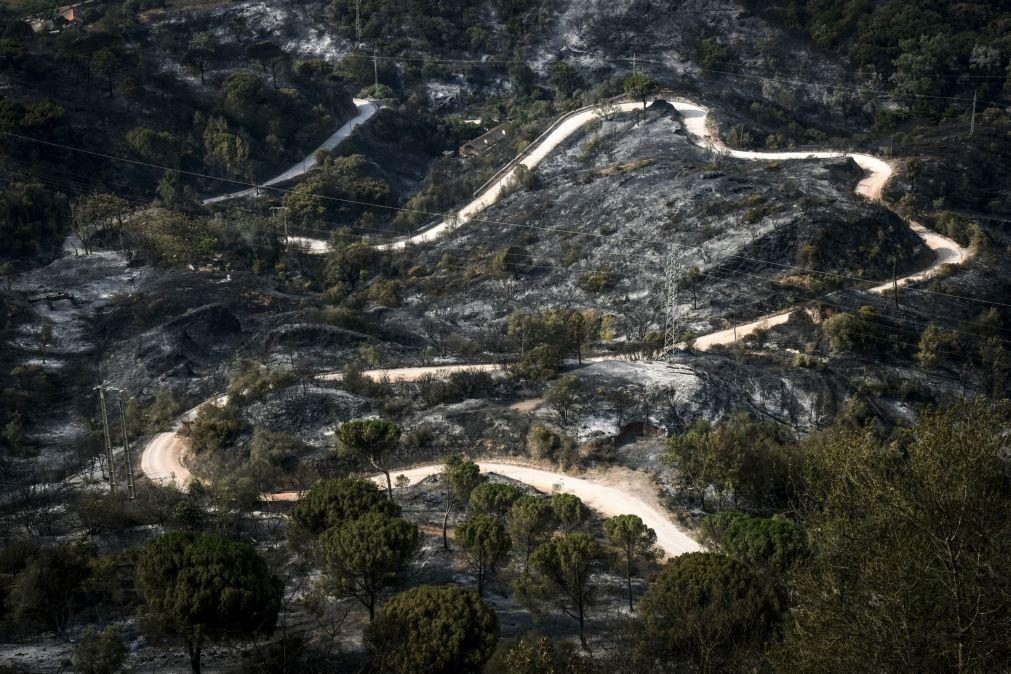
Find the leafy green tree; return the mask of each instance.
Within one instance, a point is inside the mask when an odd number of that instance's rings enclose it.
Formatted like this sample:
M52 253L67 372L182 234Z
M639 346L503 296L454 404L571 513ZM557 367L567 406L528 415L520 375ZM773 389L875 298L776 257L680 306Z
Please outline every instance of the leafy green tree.
M507 529L513 542L519 549L523 555L524 572L527 571L530 555L535 548L549 532L553 524L553 513L549 500L530 494L526 494L517 499L512 505L507 516Z
M983 375L983 388L986 395L995 400L1003 398L1006 390L1009 372L1011 368L1011 361L1001 339L995 336L989 336L980 347L980 365Z
M348 294L366 279L371 278L377 272L382 256L372 245L364 241L348 241L344 235L335 233L330 242L330 251L327 258L324 272L327 284L331 291L340 295Z
M500 518L504 517L514 503L523 493L521 489L510 484L485 482L472 490L470 497L470 508L478 514L490 514Z
M894 91L901 96L905 96L917 114L932 116L939 110L939 101L935 98L938 78L959 75L961 68L956 57L957 44L948 36L942 34L930 35L924 34L915 39L902 40L900 44L901 52L894 62L895 71L891 79Z
M252 169L250 161L251 152L249 144L243 137L230 131L226 120L218 116L213 116L209 119L203 135L205 163L209 166L220 168L239 178L252 179Z
M205 72L216 54L218 47L217 39L212 32L198 32L191 38L183 58L184 63L196 69L200 77L201 85L206 85Z
M417 526L398 517L392 517L376 512L370 512L356 519L336 526L324 532L320 539L320 547L326 566L326 574L337 596L353 597L368 609L370 622L374 619L376 602L381 594L399 583L404 571L417 551L421 539Z
M53 322L47 319L41 325L37 334L41 353L41 360L45 365L48 351L53 342L54 336L54 326Z
M1011 618L1011 584L1005 571L1011 552L1011 501L1008 497L1006 433L1009 405L979 399L921 413L914 426L886 443L869 430L842 428L826 436L813 452L805 480L809 485L799 511L812 548L810 559L794 571L791 595L796 606L783 650L785 668L830 671L854 670L872 662L881 670L929 671L1003 671L1011 662L1011 652L1004 646ZM882 628L902 624L902 629Z
M20 411L14 411L0 436L4 440L6 445L5 449L11 454L15 456L22 455L26 449L23 423Z
M17 268L11 261L0 263L0 278L4 279L7 292L10 293L13 281L17 274ZM5 322L4 328L7 327Z
M806 553L806 544L803 532L794 522L781 516L768 518L751 516L732 510L705 516L700 525L700 539L708 549L731 556L759 572L774 578L783 578L788 570L799 560L803 559Z
M154 262L169 265L198 264L212 256L218 247L218 241L209 230L205 222L174 211L162 208L148 210L144 218L131 219L128 226L138 242L140 250ZM172 204L183 205L176 201L177 195L172 195Z
M653 561L660 553L656 547L657 533L651 528L645 525L639 516L632 514L614 516L604 521L603 527L610 544L620 551L625 567L629 607L630 611L634 611L631 579L634 564L640 560Z
M54 246L59 238L65 235L69 215L65 196L36 181L13 180L0 194L0 255L23 257L45 252Z
M101 48L92 55L91 62L91 68L98 74L107 76L108 94L111 98L113 94L114 79L116 72L120 66L120 59L115 52L108 48Z
M501 519L490 515L477 515L465 521L457 531L457 537L471 567L477 575L478 595L482 597L486 583L496 572L508 555L512 542Z
M346 450L365 457L373 467L382 472L386 478L389 499L393 501L392 484L387 462L398 445L401 431L397 425L381 419L352 420L341 425L336 434L337 440Z
M705 510L707 492L716 491L717 506L721 508L728 493L735 508L742 495L755 506L770 509L784 507L795 495L799 483L798 476L803 458L798 449L784 434L783 428L775 424L754 420L744 413L739 413L721 421L715 428L704 422L695 424L682 434L673 436L668 443L669 453L661 458L664 462L678 469L681 479Z
M551 506L555 519L564 531L568 533L576 529L586 522L590 515L589 509L585 506L580 498L572 494L562 493L555 493L551 499Z
M311 451L311 447L294 436L286 433L270 431L262 427L256 427L251 441L249 445L249 458L250 466L262 466L263 469L272 473L292 473L299 466L299 457Z
M291 191L284 196L284 205L289 208L289 214L293 222L317 226L320 219L335 221L354 221L371 210L351 202L364 202L374 204L391 204L393 194L389 183L370 175L368 159L364 155L354 154L349 156L335 155L322 151L317 153L317 166ZM378 252L371 256L378 259Z
M180 218L181 213L199 211L201 207L200 199L178 171L166 171L156 187L158 198L156 203L163 208L162 212L154 211L155 215L164 217L166 210L173 215L175 219L165 219L156 223L158 228L146 227L143 221L138 231L150 237L169 234L171 236L183 236L191 238L198 244L213 246L215 242L212 236L202 241L194 231L181 232L173 231L187 228L198 227L206 230L206 224L193 218ZM170 231L158 231L159 228L166 228ZM198 248L198 252L203 252L202 248ZM178 257L183 257L173 250Z
M248 544L234 542L219 536L175 531L147 542L139 555L136 579L143 614L149 629L180 638L185 642L194 674L199 674L202 648L206 642L272 632L281 601L282 584L271 572L262 557Z
M290 514L291 527L289 531L289 540L293 537L297 540L318 536L328 529L340 526L372 512L376 512L392 517L400 516L400 507L384 496L374 482L364 479L346 478L321 480L314 485L293 507Z
M679 670L690 667L694 671L732 671L753 662L765 639L778 624L780 609L778 601L762 578L740 562L718 553L696 552L678 556L668 561L639 603L640 636L644 649L662 663Z
M834 352L851 351L864 354L871 353L879 349L882 342L882 327L877 310L869 306L861 306L855 313L841 312L830 317L823 324L823 330L829 340L830 346Z
M191 449L196 453L214 454L222 451L230 446L246 426L239 416L237 410L231 405L220 406L209 404L201 407L197 414L196 419L188 426L188 434Z
M467 504L474 489L480 485L486 478L481 475L479 466L472 461L466 461L454 455L446 458L443 468L442 475L446 482L446 508L444 516L442 530L444 549L448 551L448 521L454 507L458 504Z
M357 97L362 99L382 101L397 101L398 97L393 89L387 85L381 83L371 85L363 89L359 92Z
M521 377L534 380L547 381L556 375L561 367L563 360L562 355L559 349L550 345L539 345L526 352L514 366L514 372Z
M84 546L58 546L40 550L15 577L6 602L12 618L19 624L37 625L51 631L59 637L65 636L72 613L84 604L86 598L85 585L91 574L90 560L93 556L91 549Z
M158 131L145 127L136 127L127 132L124 140L135 155L146 161L174 168L178 167L181 155L180 150L181 144L178 138L168 131Z
M941 328L931 322L923 332L919 341L916 357L918 364L925 369L934 369L942 362L956 353L958 349L958 338L956 333Z
M567 425L573 419L583 395L583 388L581 380L577 376L569 374L561 377L549 387L544 397L545 403L555 411L563 425Z
M448 586L431 586L423 585L397 595L387 602L377 619L366 629L364 641L375 669L393 674L414 674L418 672L433 674L478 673L491 656L498 641L499 629L496 615L475 592Z
M502 657L502 665L506 674L560 674L562 670L555 664L556 656L552 644L545 636L537 638L526 636L519 639ZM489 666L490 671L500 671Z
M502 274L507 274L515 277L520 274L529 267L529 256L525 249L519 246L511 245L502 249L496 253L492 261L492 269L496 272Z
M643 106L643 113L644 115L649 98L659 91L659 83L651 77L642 73L634 73L626 77L623 84L625 95L632 99L641 101Z
M138 410L138 424L142 424L143 429L148 432L155 433L169 430L175 420L183 410L182 406L170 388L164 386L157 389L153 400L145 411Z
M572 533L549 541L539 546L531 556L530 565L543 589L558 597L563 611L572 618L578 621L581 644L586 648L585 627L585 612L594 600L594 589L589 581L601 561L601 551L599 545L588 534Z
M567 98L571 96L575 91L584 87L585 83L579 71L570 64L564 61L556 61L549 66L548 71L548 76L549 82L562 96Z
M526 63L512 63L509 67L510 84L511 84L513 98L518 100L530 97L536 92L536 75Z
M74 652L73 663L74 671L80 674L112 674L121 670L127 656L127 651L118 628L113 625L100 632L93 627L88 627L84 632L79 643Z
M275 43L270 41L260 41L252 44L247 47L247 54L250 58L259 62L265 73L269 72L272 77L273 88L277 90L277 76L282 67L287 63L287 55L282 48Z
M731 61L731 51L714 37L707 37L700 42L700 62L705 72L709 72L723 68Z
M81 241L86 253L91 253L90 243L93 236L107 226L115 224L119 233L121 248L125 248L124 242L124 218L129 206L128 202L117 195L106 193L95 193L76 200L71 206L72 222L75 233Z
M527 450L532 457L538 459L548 459L554 461L564 468L571 463L576 456L576 443L574 438L569 435L558 432L546 424L534 423L530 428L526 437Z

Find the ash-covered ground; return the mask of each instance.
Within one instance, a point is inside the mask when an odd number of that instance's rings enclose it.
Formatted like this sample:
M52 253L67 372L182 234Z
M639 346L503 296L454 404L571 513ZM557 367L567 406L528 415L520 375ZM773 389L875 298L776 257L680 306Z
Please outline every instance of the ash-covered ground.
M417 252L418 273L406 312L424 311L433 320L451 316L455 326L482 326L502 319L515 309L558 306L595 308L624 316L629 323L642 313L654 313L662 303L666 266L672 255L692 300L683 307L686 324L698 334L727 327L732 316L739 321L786 308L832 286L836 275L887 280L895 268L901 273L927 263L931 253L896 215L853 194L863 173L850 159L761 162L718 158L690 142L674 110L660 102L647 110L645 123L632 114L605 120L574 136L538 166L528 188L523 187L428 250ZM508 273L495 273L493 257L508 248L513 261Z

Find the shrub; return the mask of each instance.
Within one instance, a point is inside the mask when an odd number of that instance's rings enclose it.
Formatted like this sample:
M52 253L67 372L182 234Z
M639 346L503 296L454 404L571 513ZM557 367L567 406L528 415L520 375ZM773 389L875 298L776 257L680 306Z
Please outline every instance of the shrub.
M367 293L369 300L383 307L394 308L401 306L401 297L400 295L401 285L397 280L378 279L369 286Z
M861 306L856 313L844 312L836 314L825 321L823 325L823 330L829 340L831 349L836 352L847 351L852 351L860 353L870 353L879 349L881 342L881 325L876 322L879 313L871 306Z
M919 341L916 359L919 365L925 369L934 369L942 362L955 355L958 349L958 335L954 332L943 329L931 323L924 331Z
M526 437L527 450L532 457L538 459L546 459L564 465L570 464L576 449L575 440L570 436L557 432L546 425L539 423L535 423L530 428Z
M233 407L229 405L222 407L211 404L201 407L195 420L188 425L188 433L193 451L197 453L217 453L227 448L244 429L245 425Z
M589 293L597 294L609 289L613 289L618 283L618 278L616 274L609 270L595 270L597 271L583 273L578 278L576 282L578 287Z
M120 670L127 656L127 652L118 628L113 625L100 632L93 627L88 627L83 634L80 642L75 650L73 661L74 671L83 674L111 674Z
M543 381L549 379L557 374L562 364L562 357L558 348L550 345L542 345L529 350L513 367L513 371L516 377Z

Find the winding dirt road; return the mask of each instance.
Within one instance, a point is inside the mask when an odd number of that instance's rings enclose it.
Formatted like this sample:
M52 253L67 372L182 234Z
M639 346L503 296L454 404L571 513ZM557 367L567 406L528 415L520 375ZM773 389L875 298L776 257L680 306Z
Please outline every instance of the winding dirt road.
M645 524L656 531L658 543L667 558L702 549L698 542L676 524L657 496L657 488L646 473L620 467L613 467L605 471L591 471L580 477L572 476L526 464L496 460L476 460L483 473L493 473L526 484L543 493L568 493L578 496L586 505L607 517L630 513L638 514ZM405 476L413 485L442 471L442 463L391 471L393 476ZM267 497L272 501L296 501L301 495L297 492L280 492ZM385 475L377 475L370 478L379 486L386 489Z
M657 497L656 488L646 474L622 468L575 477L534 467L495 460L479 461L482 471L492 472L526 483L543 492L562 491L574 494L605 516L635 512L657 532L658 543L669 556L700 549L698 544L676 525ZM693 142L724 155L744 160L773 161L850 157L869 174L856 187L857 194L879 202L884 187L893 173L888 162L869 155L837 152L752 152L727 148L713 133L708 123L708 109L691 102L677 99L671 103L680 113ZM199 406L182 416L175 431L156 435L144 449L140 466L144 475L156 482L173 482L184 487L193 477L183 462L187 442L177 431L182 422L195 417ZM384 250L400 250L411 244L430 242L459 227L498 200L514 179L514 167L496 180L478 197L461 209L453 219L441 222L411 237L376 246ZM926 269L898 280L899 286L929 278L944 265L962 263L972 251L912 221L909 226L935 253L935 260ZM549 133L517 163L532 169L560 144L584 125L597 117L597 110L589 109L571 115ZM493 372L503 368L497 364L463 364L371 370L363 374L378 380L411 381L429 375L440 377L467 370ZM695 348L705 350L713 346L729 344L760 329L784 323L791 313L792 309L700 337L694 343ZM438 472L441 464L431 464L401 471L413 482ZM294 240L311 253L326 253L329 247L325 241L300 238ZM273 180L279 183L301 173L301 164ZM891 282L869 288L869 292L882 293L891 290ZM267 496L279 500L298 498L297 494L289 492ZM359 104L361 123L374 113L362 109L363 101L355 101ZM327 141L336 146L346 125ZM619 109L629 111L638 107L638 103L621 103ZM340 372L320 375L324 379L340 379ZM244 193L214 198L221 201ZM594 363L610 358L584 359ZM223 395L207 403L221 403Z
M262 186L266 187L284 183L305 174L316 165L316 153L321 150L329 151L333 149L349 136L354 129L369 120L380 108L379 104L365 99L353 99L358 111L355 117L349 120L340 127L315 150L302 160L280 174L263 183ZM203 204L207 205L244 197L251 196L257 193L257 187L216 196L204 200ZM312 252L316 252L311 245Z

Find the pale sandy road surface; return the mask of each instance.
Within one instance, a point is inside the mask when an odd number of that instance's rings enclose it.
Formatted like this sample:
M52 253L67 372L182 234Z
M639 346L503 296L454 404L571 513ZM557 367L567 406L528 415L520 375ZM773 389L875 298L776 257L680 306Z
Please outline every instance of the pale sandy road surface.
M675 525L656 497L655 489L644 474L628 470L576 477L523 465L487 461L481 463L482 468L531 485L541 491L550 492L557 489L578 495L589 505L606 516L631 512L637 514L657 531L659 543L669 555L699 549L698 544ZM869 174L856 187L856 192L872 200L880 200L882 190L893 173L887 162L869 155L834 152L755 152L729 149L715 137L708 124L708 109L687 101L674 101L689 133L697 143L734 158L759 161L782 161L849 156ZM183 463L187 442L176 431L155 436L144 450L141 464L142 472L152 480L185 485L193 476ZM499 199L514 178L514 169L504 174L479 197L463 208L454 219L444 221L408 239L380 245L380 249L400 249L409 244L431 241L458 227ZM935 259L928 268L898 280L900 286L928 278L946 264L964 262L972 251L914 222L909 225L935 253ZM443 377L456 372L471 370L494 372L503 368L497 364L460 364L371 370L364 374L377 380L413 381L427 375ZM758 330L785 323L792 310L788 310L697 338L693 345L702 351L716 345L729 344ZM562 142L597 115L596 110L587 110L574 115L561 124L519 162L532 169ZM439 464L410 468L403 473L413 482L440 471ZM310 239L297 239L309 252L324 253L329 249L326 242ZM870 288L870 292L886 292L892 288L891 282ZM638 103L624 103L617 107L624 111L635 109ZM296 493L272 495L276 499L295 498ZM329 373L322 378L339 379L341 373ZM191 419L199 407L183 416ZM608 358L587 359L594 363ZM209 402L221 402L220 397Z
M606 517L624 514L636 514L657 533L657 543L669 557L703 549L693 538L672 521L672 517L659 501L655 486L647 474L629 469L613 467L605 471L592 471L580 476L573 476L524 464L490 460L476 460L483 473L493 473L524 483L544 493L569 493L577 496L588 506ZM390 472L394 476L404 475L413 484L442 471L442 464L429 464ZM300 496L295 491L269 495L270 500L295 500ZM385 475L370 478L385 489Z
M358 111L355 117L346 122L340 127L309 155L280 174L263 183L262 186L271 186L289 181L304 174L316 166L316 153L320 150L332 150L351 134L354 129L369 120L380 108L378 104L368 100L360 99L353 99ZM209 198L202 202L206 205L224 202L232 199L250 196L257 192L256 188L246 189ZM311 246L312 252L316 252L315 246Z

